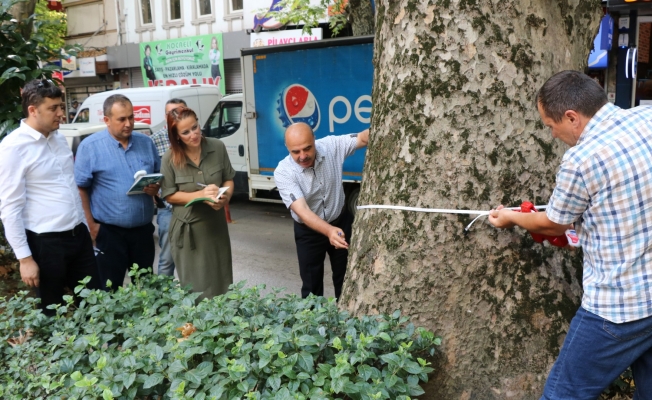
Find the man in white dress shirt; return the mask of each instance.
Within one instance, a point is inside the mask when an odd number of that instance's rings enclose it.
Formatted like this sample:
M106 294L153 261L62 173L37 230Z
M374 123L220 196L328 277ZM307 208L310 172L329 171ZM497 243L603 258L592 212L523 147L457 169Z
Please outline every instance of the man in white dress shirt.
M101 287L91 237L85 224L81 200L73 174L73 156L65 138L58 132L59 122L64 113L61 90L51 81L43 79L28 82L22 91L22 105L27 118L23 119L19 127L0 142L0 214L5 230L6 237L20 263L21 278L29 287L36 287L41 301L41 307L46 315L54 315L56 311L45 308L50 305L63 303L64 287L72 289L86 276L92 277L87 287L93 289Z
M295 123L287 128L285 135L285 143L290 155L280 161L274 173L275 182L284 203L290 209L294 222L294 231L302 285L301 292L303 299L311 294L323 297L323 279L325 254L330 258L335 297L339 299L345 277L348 252L347 240L350 236L353 217L345 208L345 196L342 185L342 169L344 161L358 149L367 146L369 138L369 129L356 134L333 136L328 136L316 141L312 129L306 123Z

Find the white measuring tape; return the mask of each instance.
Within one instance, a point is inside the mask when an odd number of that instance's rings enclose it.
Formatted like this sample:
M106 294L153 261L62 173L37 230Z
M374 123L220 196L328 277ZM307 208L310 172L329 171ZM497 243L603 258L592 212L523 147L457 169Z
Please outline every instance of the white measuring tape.
M470 228L479 218L490 215L490 211L478 210L441 209L424 208L389 205L365 205L355 207L359 210L366 209L386 209L419 212L432 213L453 214L474 215L478 216L474 219L465 227L464 232L466 233ZM533 206L539 210L545 210L548 205L541 205L539 206ZM515 210L520 210L522 207L507 207L504 209Z

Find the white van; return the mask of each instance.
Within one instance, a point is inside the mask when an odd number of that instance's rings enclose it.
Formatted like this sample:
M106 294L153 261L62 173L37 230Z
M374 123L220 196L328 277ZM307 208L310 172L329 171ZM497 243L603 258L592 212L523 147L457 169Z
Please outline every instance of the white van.
M212 85L180 85L178 86L167 86L121 89L98 93L90 96L79 107L73 123L87 122L95 124L103 124L103 104L107 97L116 94L124 95L132 102L134 109L135 122L140 122L150 125L153 132L156 132L165 125L165 103L172 98L179 98L184 100L190 108L196 112L202 127L221 98L218 86Z
M91 135L107 128L105 123L96 124L94 123L74 123L72 124L60 124L58 131L61 134L65 137L72 151L74 156L81 141ZM134 127L133 131L142 133L148 136L153 134L149 125L141 123L134 123Z

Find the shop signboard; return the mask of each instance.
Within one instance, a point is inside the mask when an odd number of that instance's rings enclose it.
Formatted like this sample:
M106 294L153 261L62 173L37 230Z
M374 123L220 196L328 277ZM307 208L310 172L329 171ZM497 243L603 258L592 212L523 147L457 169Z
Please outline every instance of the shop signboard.
M281 31L263 32L258 33L252 32L250 36L250 47L260 47L281 45L312 41L322 40L323 34L322 28L312 28L312 33L305 33L300 29L285 30Z
M223 55L222 33L215 34L140 43L141 69L146 86L164 86L194 84L209 84L218 85L222 94L225 94Z
M608 53L611 49L612 45L614 20L610 15L605 15L601 21L599 31L593 43L593 48L590 53L588 59L588 69L606 69L608 66Z

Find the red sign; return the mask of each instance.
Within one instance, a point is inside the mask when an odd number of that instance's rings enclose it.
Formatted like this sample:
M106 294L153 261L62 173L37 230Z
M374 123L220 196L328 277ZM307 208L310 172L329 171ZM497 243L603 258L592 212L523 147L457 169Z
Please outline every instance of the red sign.
M64 81L64 77L62 72L58 71L54 71L52 74L52 78L56 79L62 82Z
M149 106L138 106L134 105L133 107L134 117L134 121L136 122L140 122L148 124L151 124L151 107Z

